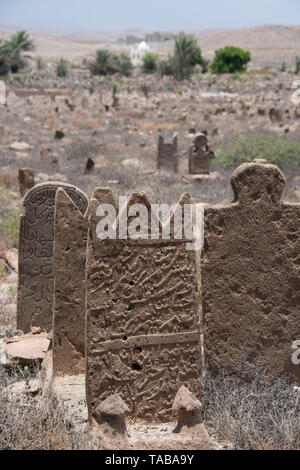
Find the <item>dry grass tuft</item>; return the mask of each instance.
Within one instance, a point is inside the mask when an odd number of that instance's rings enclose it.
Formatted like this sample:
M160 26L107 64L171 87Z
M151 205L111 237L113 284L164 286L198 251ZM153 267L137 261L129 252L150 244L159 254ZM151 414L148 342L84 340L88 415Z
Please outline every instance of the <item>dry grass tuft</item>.
M289 384L287 379L283 378L271 384L259 370L251 383L247 383L243 378L228 378L224 373L216 378L206 376L205 385L206 417L206 426L216 439L230 443L235 449L256 450L300 450L300 389Z
M41 399L40 395L33 397L26 393L16 393L14 389L21 378L29 378L24 376L28 373L17 368L10 376L5 370L0 368L0 450L64 450L68 449L75 450L85 447L81 435L74 431L71 424L65 417L66 414L62 406L57 404L55 401L51 401L45 406ZM32 375L38 371L33 371Z

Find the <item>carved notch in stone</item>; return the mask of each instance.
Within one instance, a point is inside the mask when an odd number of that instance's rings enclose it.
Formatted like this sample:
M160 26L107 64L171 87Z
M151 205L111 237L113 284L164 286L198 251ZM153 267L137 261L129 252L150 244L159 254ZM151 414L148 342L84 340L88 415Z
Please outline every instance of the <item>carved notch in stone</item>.
M236 201L228 207L205 208L204 248L202 254L201 269L205 356L207 370L214 376L224 369L229 374L238 375L243 365L247 379L253 379L258 363L267 376L275 378L291 374L300 383L299 367L292 365L292 343L300 337L299 309L300 301L299 255L300 251L300 205L280 202L280 198L284 188L284 178L280 170L275 166L261 161L241 165L233 174L231 181Z

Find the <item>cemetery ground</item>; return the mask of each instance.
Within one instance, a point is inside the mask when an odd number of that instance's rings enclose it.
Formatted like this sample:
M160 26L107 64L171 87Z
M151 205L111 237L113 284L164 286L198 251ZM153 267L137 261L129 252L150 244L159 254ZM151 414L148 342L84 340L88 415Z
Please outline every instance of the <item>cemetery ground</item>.
M59 181L77 185L90 197L95 187L111 187L115 197L137 191L145 191L151 202L176 203L183 192L190 192L196 204L215 205L231 202L233 198L230 182L231 173L240 163L262 158L279 166L287 180L282 200L300 203L300 108L291 102L293 74L269 70L247 73L240 76L212 76L208 74L194 75L191 81L176 82L171 78L136 74L128 79L91 77L85 68L72 68L67 78L46 77L36 72L9 77L6 81L8 90L7 105L0 108L0 337L16 335L16 297L17 287L19 215L22 211L22 199L19 194L18 173L19 168L33 168L36 182ZM299 389L289 385L284 377L269 387L258 368L255 380L250 383L243 379L242 366L240 379L224 380L222 374L215 379L206 375L204 382L206 415L205 424L214 448L263 449L300 449ZM45 407L40 386L40 364L16 365L12 367L0 367L0 449L87 449L92 444L83 426L87 419L84 401L74 399L67 407L54 394ZM215 153L209 177L196 180L188 176L188 150L196 132L207 132L209 146ZM178 135L178 173L157 170L157 143L160 132L170 142L175 131ZM153 449L160 448L161 435L167 432L164 425L152 426L131 430L134 449L143 448L151 442ZM177 435L164 444L167 449L196 448L197 443L191 437L182 443ZM113 85L117 85L117 101L112 95ZM89 158L94 162L92 168L86 165Z

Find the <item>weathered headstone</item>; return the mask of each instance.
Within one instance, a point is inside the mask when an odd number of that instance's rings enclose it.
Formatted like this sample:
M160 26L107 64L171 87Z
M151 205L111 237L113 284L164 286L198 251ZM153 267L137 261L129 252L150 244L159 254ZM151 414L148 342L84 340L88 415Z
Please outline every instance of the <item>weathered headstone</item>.
M300 339L300 278L299 274L300 232L300 205L280 202L285 183L282 173L276 166L267 163L263 159L241 165L233 174L231 181L236 201L227 207L209 208L205 209L205 239L202 257L202 286L205 357L207 370L214 375L223 369L238 375L243 367L247 378L252 379L258 367L262 367L266 375L277 378L290 373L294 374L300 383L300 367L292 364L293 342Z
M72 375L84 373L85 369L85 267L88 223L85 218L69 196L63 189L58 188L55 201L54 242L54 311L53 334L53 375Z
M174 134L173 138L171 143L165 143L162 135L159 136L158 140L157 169L163 169L168 171L177 172L178 148L178 139L177 134Z
M6 94L6 85L4 81L0 80L0 105L6 105L7 101Z
M198 174L210 174L210 160L214 157L214 153L209 149L207 137L204 133L198 133L195 137L193 143L190 147L189 152L189 174L197 175Z
M43 330L50 331L52 327L53 307L53 282L54 278L53 257L54 225L54 215L55 195L58 187L62 187L75 203L81 213L85 212L88 201L86 195L80 190L74 186L63 183L51 182L36 185L26 193L23 203L25 211L20 220L18 289L17 320L18 328L28 333L32 326L40 326Z
M87 368L86 373L87 401L90 421L96 416L98 405L110 395L119 394L131 410L131 419L167 421L172 418L172 404L175 394L181 385L186 385L200 400L202 395L200 342L195 252L186 250L185 240L172 239L168 240L135 240L131 239L101 240L97 238L96 228L99 218L96 214L98 204L114 200L111 193L98 191L90 201L89 212L90 229L89 234L87 265L87 322L86 326ZM128 210L135 203L143 204L148 210L150 205L145 194L133 194L128 201ZM188 203L188 198L184 198L181 203ZM125 213L129 221L133 219Z
M32 169L28 168L19 169L19 171L18 175L20 195L23 197L29 189L31 189L34 185L34 172Z

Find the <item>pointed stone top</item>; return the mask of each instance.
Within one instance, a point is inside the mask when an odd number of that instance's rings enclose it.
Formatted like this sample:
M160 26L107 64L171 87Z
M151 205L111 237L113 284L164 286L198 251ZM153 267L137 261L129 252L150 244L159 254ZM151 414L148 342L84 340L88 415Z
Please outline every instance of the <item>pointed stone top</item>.
M192 198L190 194L186 192L187 193L183 193L180 198L178 202L178 205L184 206L186 204L191 204L192 202Z
M177 411L181 410L192 411L197 410L202 408L202 404L185 386L181 386L178 392L177 393L173 403L172 410Z
M130 411L128 407L119 394L114 394L116 395L110 395L103 401L100 404L97 408L97 412L102 415L111 416L122 416L126 414Z

